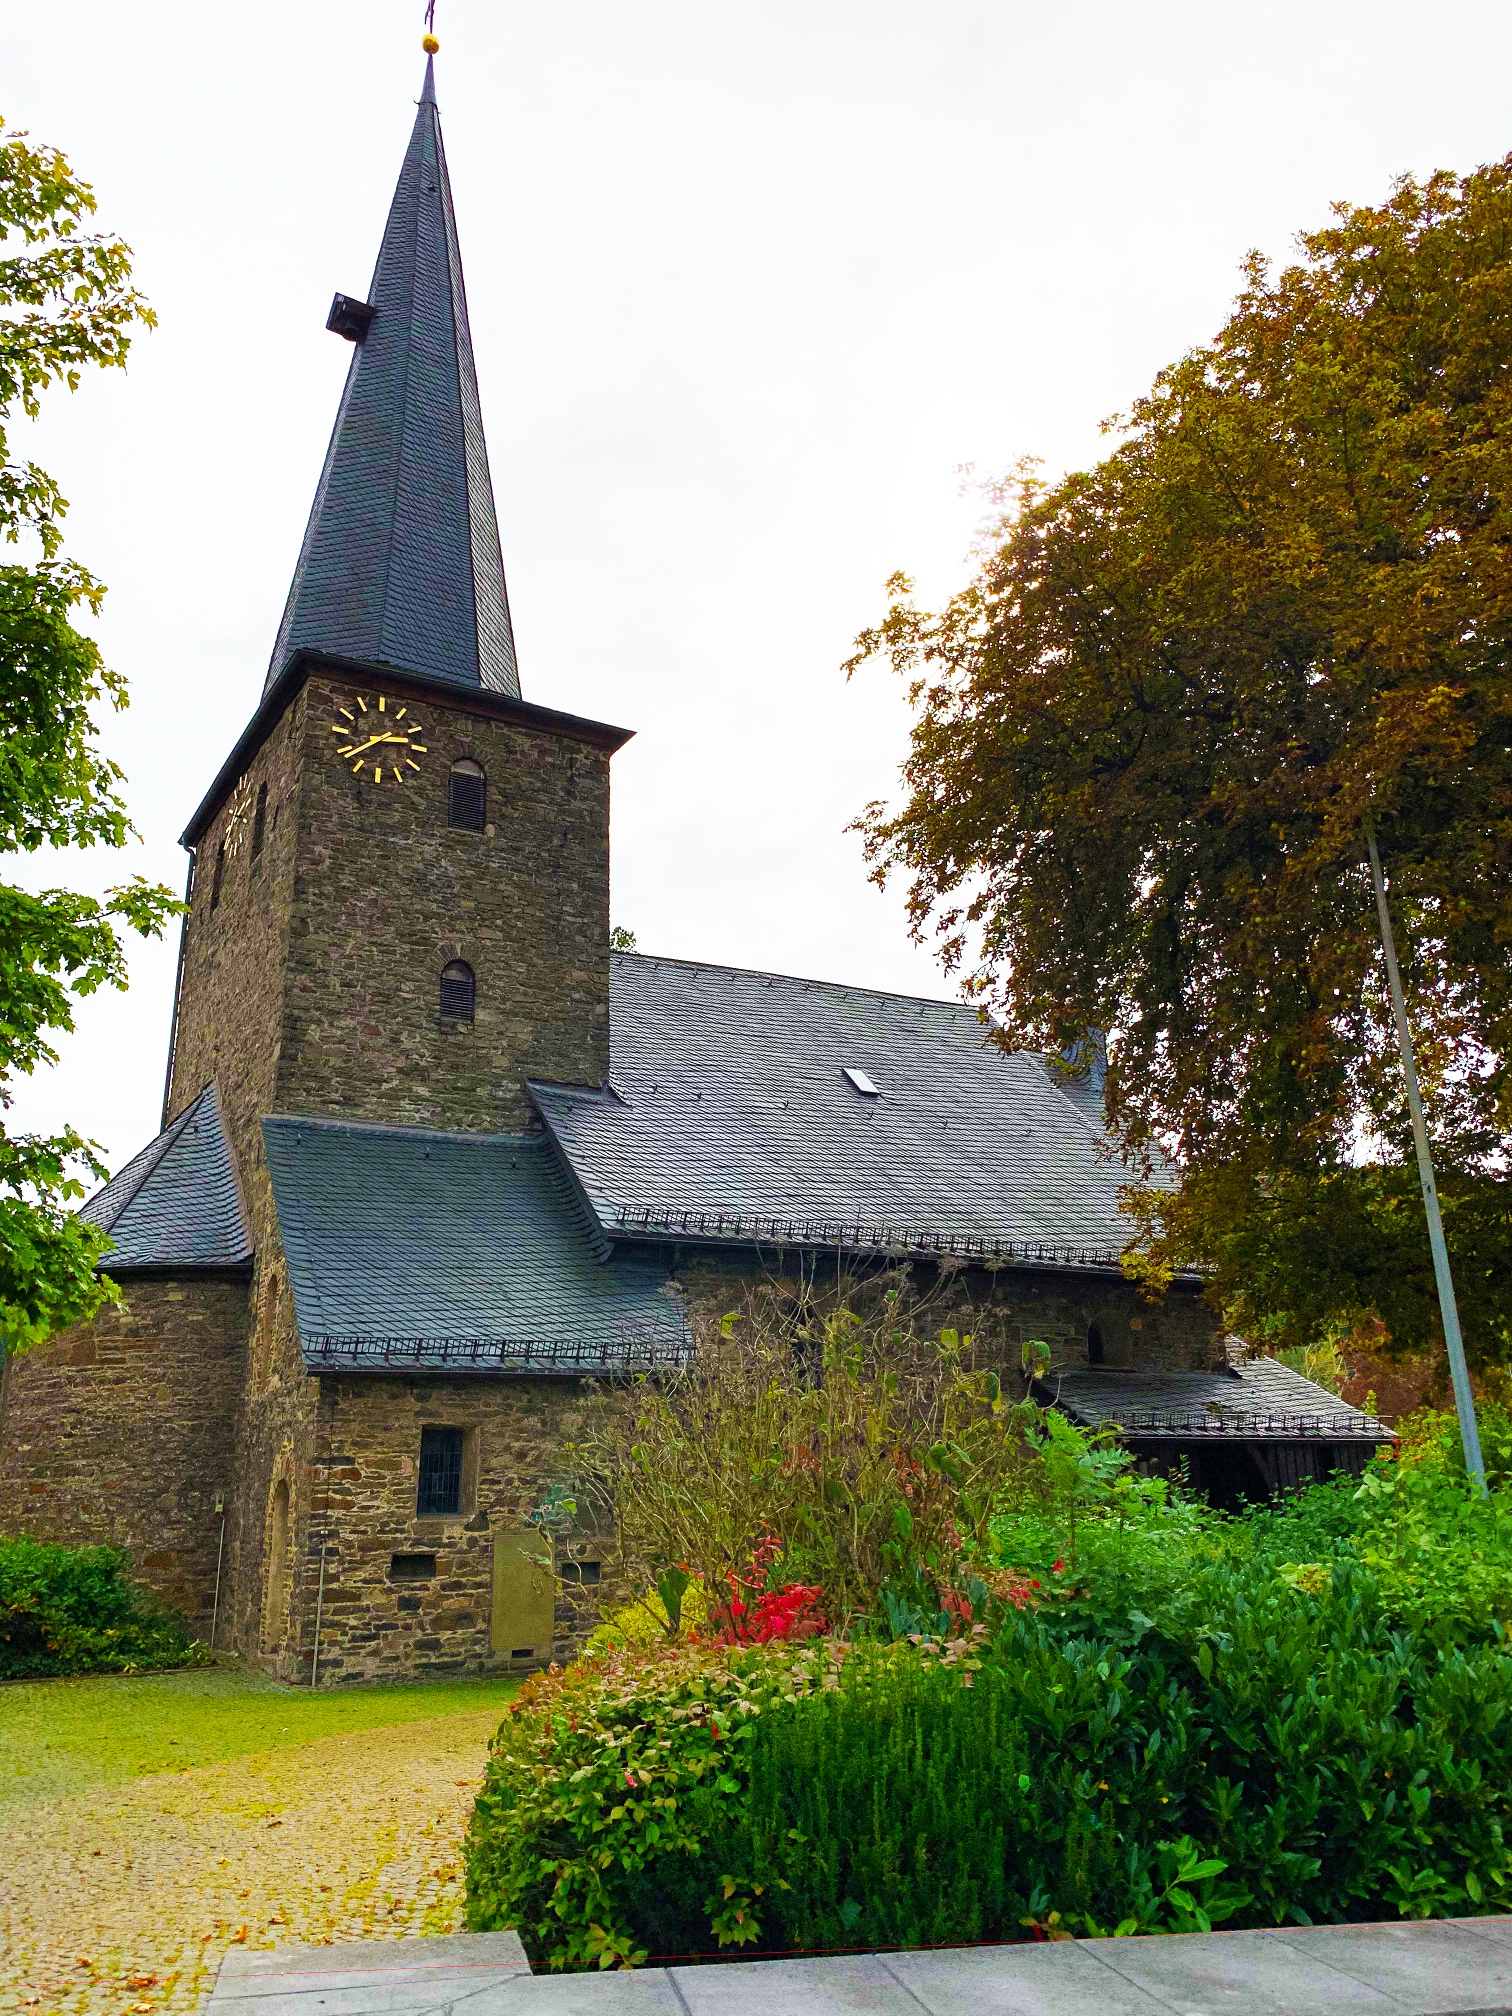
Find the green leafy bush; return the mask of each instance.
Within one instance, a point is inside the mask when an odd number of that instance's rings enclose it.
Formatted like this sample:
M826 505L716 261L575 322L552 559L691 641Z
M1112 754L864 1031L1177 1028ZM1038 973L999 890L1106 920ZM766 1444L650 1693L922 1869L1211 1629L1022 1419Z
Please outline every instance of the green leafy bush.
M209 1656L177 1617L161 1612L127 1579L128 1557L108 1547L75 1548L19 1538L0 1538L0 1680L104 1672L132 1673L199 1663Z
M1210 1563L1160 1629L1138 1611L1100 1622L1096 1607L1067 1595L954 1641L724 1653L701 1647L563 1676L521 1702L497 1737L468 1847L468 1922L476 1929L517 1923L536 1961L569 1967L735 1948L863 1947L1240 1925L1352 1921L1506 1908L1512 1888L1512 1661L1496 1642L1460 1647L1393 1630L1368 1571L1341 1561L1316 1594L1291 1587L1267 1561Z
M823 1682L825 1655L779 1645L743 1648L682 1643L650 1652L627 1650L527 1681L494 1737L486 1778L475 1805L466 1852L468 1925L475 1930L517 1926L533 1960L559 1968L633 1963L646 1957L650 1940L660 1951L715 1944L718 1926L739 1938L741 1901L725 1898L709 1845L739 1831L752 1738L763 1712Z

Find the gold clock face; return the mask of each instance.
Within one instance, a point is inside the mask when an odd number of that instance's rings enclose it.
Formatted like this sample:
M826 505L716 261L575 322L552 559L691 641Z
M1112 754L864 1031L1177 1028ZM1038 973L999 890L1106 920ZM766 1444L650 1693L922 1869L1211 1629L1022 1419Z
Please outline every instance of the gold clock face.
M355 695L349 705L338 705L336 720L331 725L331 734L339 738L336 754L356 776L370 776L374 784L403 784L422 767L419 759L428 753L425 728L405 706L383 694L365 697Z
M228 855L234 856L247 838L253 801L253 792L250 778L244 776L234 788L228 806L225 834L225 847Z

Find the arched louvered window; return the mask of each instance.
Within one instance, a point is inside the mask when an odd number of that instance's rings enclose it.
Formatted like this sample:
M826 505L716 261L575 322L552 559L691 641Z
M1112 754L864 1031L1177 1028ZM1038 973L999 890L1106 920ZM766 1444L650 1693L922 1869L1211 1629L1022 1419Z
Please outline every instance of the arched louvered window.
M266 833L266 822L268 787L266 781L259 787L255 810L251 843L251 857L254 861L258 859L263 849Z
M452 961L444 967L440 981L440 1014L443 1020L470 1023L474 1021L476 985L473 969L463 961Z
M486 776L482 766L473 760L463 758L452 764L449 783L449 825L454 828L478 832L484 831L486 820Z

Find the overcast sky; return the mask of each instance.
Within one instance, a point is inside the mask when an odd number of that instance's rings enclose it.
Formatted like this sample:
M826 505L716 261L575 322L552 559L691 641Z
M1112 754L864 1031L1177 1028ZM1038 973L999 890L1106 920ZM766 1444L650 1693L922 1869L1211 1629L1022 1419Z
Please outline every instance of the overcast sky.
M1056 473L1099 454L1099 424L1220 323L1249 247L1280 255L1338 199L1380 201L1396 173L1468 168L1512 148L1512 15L1504 5L1272 0L1266 5L807 0L801 4L440 0L438 80L525 697L636 729L614 767L614 914L648 950L939 995L953 988L905 933L900 900L871 890L848 820L893 785L908 724L883 670L846 685L838 666L900 566L934 599L960 584L979 507L958 472L998 473L1027 453ZM309 0L300 8L49 0L8 14L1 115L67 152L137 256L137 278L161 317L129 365L54 400L28 443L72 498L68 547L111 587L100 634L134 701L105 728L143 838L124 866L181 885L179 831L255 706L350 352L322 327L333 290L364 294L422 78L419 0ZM118 1163L157 1132L176 947L135 952L132 991L87 1003L58 1068L19 1085L11 1125L79 1124ZM119 856L65 864L76 887L120 879ZM63 878L55 863L22 869L30 882Z

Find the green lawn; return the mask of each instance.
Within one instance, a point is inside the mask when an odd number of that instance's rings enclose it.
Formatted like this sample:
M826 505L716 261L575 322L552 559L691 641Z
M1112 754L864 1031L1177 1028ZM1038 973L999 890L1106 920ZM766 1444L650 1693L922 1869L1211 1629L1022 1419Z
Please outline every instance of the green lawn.
M101 1676L0 1684L0 1807L70 1795L167 1770L187 1769L257 1752L294 1748L329 1735L505 1706L519 1682L499 1679L315 1693L282 1685L265 1677L228 1667L139 1677Z

